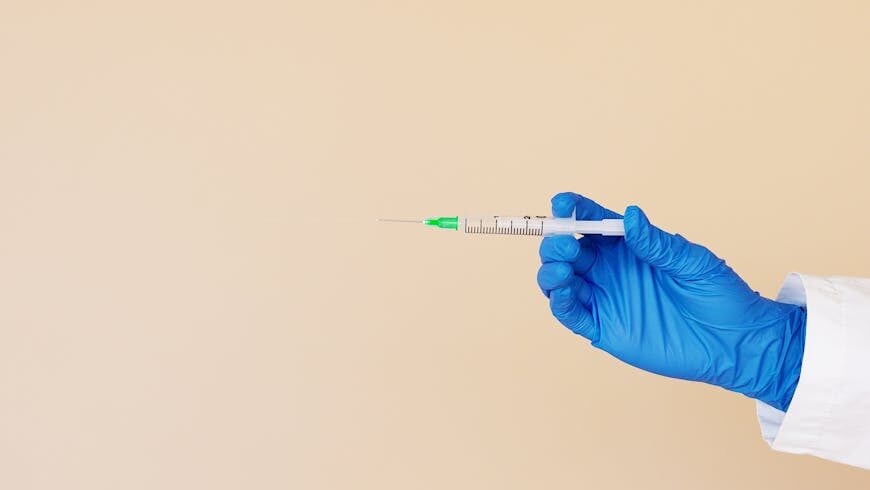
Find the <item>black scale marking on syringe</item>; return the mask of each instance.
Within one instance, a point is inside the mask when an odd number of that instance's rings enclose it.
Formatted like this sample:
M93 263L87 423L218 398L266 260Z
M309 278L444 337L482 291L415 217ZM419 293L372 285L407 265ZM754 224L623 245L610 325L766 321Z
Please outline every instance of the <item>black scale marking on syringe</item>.
M476 226L471 226L466 222L464 231L467 233L504 235L515 235L538 236L542 235L542 228L529 228L529 220L524 220L524 227L520 228L515 226L512 220L509 228L501 227L498 226L498 219L494 219L495 225L491 226L483 226L483 220L480 220Z

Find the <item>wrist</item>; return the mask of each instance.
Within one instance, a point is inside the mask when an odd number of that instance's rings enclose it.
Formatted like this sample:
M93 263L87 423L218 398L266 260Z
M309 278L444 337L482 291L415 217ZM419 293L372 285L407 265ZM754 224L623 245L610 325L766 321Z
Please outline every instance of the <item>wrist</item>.
M792 306L792 310L787 315L782 334L782 344L779 357L779 368L770 383L770 389L756 398L782 411L787 411L790 405L799 380L802 366L806 329L806 308L802 306Z

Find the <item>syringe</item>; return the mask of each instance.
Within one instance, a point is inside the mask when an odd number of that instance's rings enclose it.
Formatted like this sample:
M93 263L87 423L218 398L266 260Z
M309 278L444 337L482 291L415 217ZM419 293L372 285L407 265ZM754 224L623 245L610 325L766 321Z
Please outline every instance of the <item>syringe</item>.
M393 222L418 223L440 228L475 234L520 235L542 236L588 234L620 236L625 234L622 219L584 220L577 220L573 218L558 218L542 216L525 216L519 217L497 216L453 216L422 219L382 219L378 221Z

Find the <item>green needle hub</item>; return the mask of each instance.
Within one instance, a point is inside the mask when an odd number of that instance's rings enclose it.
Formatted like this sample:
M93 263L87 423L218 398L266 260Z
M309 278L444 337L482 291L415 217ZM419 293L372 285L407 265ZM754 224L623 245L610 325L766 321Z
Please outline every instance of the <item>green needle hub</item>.
M429 218L424 220L424 224L437 227L444 229L458 230L458 216L453 217L445 217Z

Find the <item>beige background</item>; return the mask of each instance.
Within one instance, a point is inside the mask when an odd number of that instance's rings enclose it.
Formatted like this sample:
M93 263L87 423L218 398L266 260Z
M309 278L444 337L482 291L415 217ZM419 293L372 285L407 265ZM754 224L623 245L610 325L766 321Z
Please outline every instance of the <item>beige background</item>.
M763 293L772 296L787 271L870 276L867 178L870 159L870 2L730 2L264 1L36 2L4 0L0 19L0 489L675 488L857 489L870 487L870 472L769 450L759 437L752 400L712 387L663 379L620 364L556 324L535 285L538 240L461 235L373 222L375 217L463 213L547 213L549 197L562 189L583 192L617 209L638 202L658 224L712 247Z

